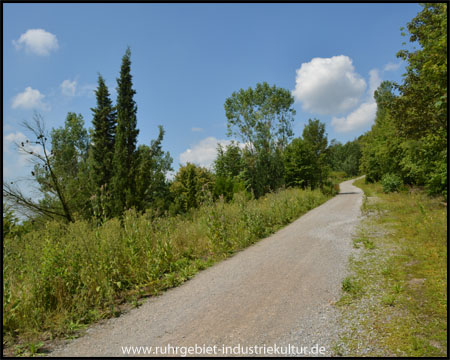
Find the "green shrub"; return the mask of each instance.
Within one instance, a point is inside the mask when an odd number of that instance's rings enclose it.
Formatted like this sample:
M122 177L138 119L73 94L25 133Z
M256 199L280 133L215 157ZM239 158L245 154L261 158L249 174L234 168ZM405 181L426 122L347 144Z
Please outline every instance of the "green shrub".
M393 174L386 174L382 177L381 182L382 185L384 193L388 193L392 192L399 191L401 186L403 185L402 179L397 175Z
M3 334L9 343L16 336L35 336L41 332L56 336L70 333L75 328L104 317L116 316L120 311L117 304L122 300L135 301L140 296L153 294L181 283L192 276L198 271L272 233L330 198L318 190L287 189L274 193L270 193L258 199L251 199L247 192L237 192L228 204L222 197L216 202L205 202L200 207L182 215L157 217L151 212L140 214L133 210L125 211L122 221L116 218L108 220L101 224L80 220L67 224L54 221L48 223L40 229L26 233L7 235L4 240L3 271Z

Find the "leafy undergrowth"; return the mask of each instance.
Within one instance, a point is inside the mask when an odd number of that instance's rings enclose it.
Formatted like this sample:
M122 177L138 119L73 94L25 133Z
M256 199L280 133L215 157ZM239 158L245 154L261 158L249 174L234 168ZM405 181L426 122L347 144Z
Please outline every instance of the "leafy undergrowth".
M317 190L288 189L251 201L243 194L237 194L234 200L228 204L221 201L204 205L184 216L168 217L155 217L150 213L139 215L132 211L125 213L122 227L119 219L112 219L97 227L85 221L77 221L68 225L55 222L47 223L44 229L19 236L4 238L3 273L3 327L4 343L9 349L16 348L15 355L41 353L42 342L57 338L76 336L86 325L103 318L119 315L124 309L124 304L139 305L139 299L157 294L163 290L179 285L201 270L269 235L325 201L330 197Z
M365 184L362 179L355 182L366 194L362 208L363 214L367 215L361 224L358 235L354 240L354 246L359 249L350 262L351 275L343 281L342 286L344 294L338 303L342 313L341 323L342 329L340 340L334 348L336 355L355 356L447 356L447 210L442 198L430 198L420 190L414 189L398 193L383 194L381 184Z

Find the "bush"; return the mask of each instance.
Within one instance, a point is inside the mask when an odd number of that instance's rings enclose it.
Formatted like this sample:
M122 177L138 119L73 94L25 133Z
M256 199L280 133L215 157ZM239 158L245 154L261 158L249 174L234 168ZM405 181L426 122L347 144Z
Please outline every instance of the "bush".
M41 333L56 336L69 333L75 324L87 324L102 317L115 316L119 313L118 303L123 300L131 300L175 286L190 278L198 271L238 250L243 248L272 233L309 210L325 202L330 197L317 190L288 189L266 195L258 199L251 199L248 192L237 192L228 204L223 197L215 202L204 202L184 215L157 217L150 211L142 215L132 209L125 212L122 221L116 218L110 219L99 225L83 220L68 224L49 222L39 229L25 233L9 234L4 238L3 269L3 335L9 339Z
M403 184L402 180L398 175L392 174L386 174L382 177L381 182L383 189L384 192L387 193L398 191Z

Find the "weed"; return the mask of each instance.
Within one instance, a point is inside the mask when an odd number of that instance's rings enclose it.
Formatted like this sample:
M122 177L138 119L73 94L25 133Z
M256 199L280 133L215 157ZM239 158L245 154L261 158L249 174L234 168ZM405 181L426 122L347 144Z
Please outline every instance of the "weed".
M342 282L342 290L353 295L357 295L361 293L362 288L361 283L360 283L354 278L350 277L346 277Z
M384 305L390 306L394 306L396 299L396 298L395 294L386 294L388 295L384 295L381 300Z
M140 297L155 294L188 280L197 272L272 233L311 209L323 203L330 197L317 190L286 189L263 197L257 200L248 198L245 194L237 194L231 203L220 201L215 203L209 202L183 216L157 217L149 213L139 214L133 210L125 212L122 223L117 219L104 220L99 203L99 215L91 222L79 220L69 224L49 222L41 229L24 234L12 234L4 238L3 277L3 334L8 344L18 343L22 338L39 339L46 332L50 338L71 335L100 318L119 316L121 311L119 305L125 298L137 308Z
M343 323L352 323L352 328L344 327L340 337L340 355L348 356L388 357L392 356L447 357L447 213L445 208L440 205L442 198L430 198L421 190L415 189L409 193L399 192L384 193L381 184L366 184L360 179L353 184L362 188L366 196L377 197L377 202L364 202L365 210L369 216L364 219L354 244L361 247L368 239L377 244L375 248L358 252L357 257L350 262L351 274L343 284L344 293L339 302ZM364 292L357 296L353 296L354 284L364 283Z

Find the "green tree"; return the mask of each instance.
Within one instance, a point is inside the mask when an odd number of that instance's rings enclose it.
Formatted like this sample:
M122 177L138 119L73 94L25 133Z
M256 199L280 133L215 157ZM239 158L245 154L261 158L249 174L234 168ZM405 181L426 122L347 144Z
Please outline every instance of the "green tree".
M89 141L88 131L84 128L84 120L81 114L68 113L64 127L51 130L51 148L53 171L58 178L70 208L80 216L89 216L89 211L90 205L89 198L91 191L87 177L87 165L86 163L88 155ZM36 167L36 175L40 172ZM48 180L48 172L46 171L46 177ZM49 182L45 180L45 185Z
M220 144L218 144L217 151L217 156L214 162L214 168L216 176L225 177L230 177L232 178L238 176L241 172L244 166L242 158L242 149L234 142L224 147Z
M447 64L447 3L428 3L423 5L423 10L407 24L411 42L418 42L420 48L413 51L402 50L396 55L409 63L402 84L397 86L400 96L395 99L391 110L398 134L405 140L402 144L403 156L401 163L402 168L407 177L408 182L426 186L431 194L447 194L447 134L448 130L447 107L447 87L448 83Z
M304 188L309 187L314 188L317 182L316 178L317 174L314 149L309 142L307 142L301 138L295 138L286 148L284 152L283 157L285 172L285 181L287 186L294 187L300 187Z
M91 139L92 173L93 182L98 191L102 185L109 184L112 174L112 163L114 151L116 120L116 112L111 100L108 89L103 78L100 74L98 77L98 86L96 91L97 107L91 109L93 113L93 130Z
M120 215L126 209L136 205L136 175L137 159L136 146L138 134L136 112L137 114L137 107L133 98L136 92L132 87L132 76L130 72L131 62L131 52L128 47L122 59L120 76L117 80L117 101L116 105L117 113L117 122L115 138L115 144L113 160L112 197L114 200L114 215Z
M406 138L417 139L422 137L426 134L447 131L447 85L448 81L447 68L447 3L427 3L422 5L423 9L407 26L410 36L410 43L418 42L420 48L414 51L404 50L399 51L397 56L408 63L402 84L396 86L401 95L395 99L392 109L392 115L399 133Z
M313 120L309 119L303 130L302 136L304 141L312 150L313 157L309 160L313 166L314 175L311 184L312 187L321 186L323 182L327 179L329 171L327 155L328 140L325 131L325 124L316 119Z
M140 145L137 150L137 162L136 181L137 203L138 209L143 210L150 208L164 210L168 208L169 186L166 177L167 173L173 170L171 165L173 161L169 153L162 150L162 143L164 136L164 130L162 126L159 126L159 134L156 140L152 140L150 146L144 145Z
M89 210L89 199L90 189L88 189L89 182L85 180L86 168L86 162L89 141L87 133L83 126L84 122L82 116L72 113L68 113L64 127L51 130L51 135L47 134L42 117L36 113L34 117L34 125L24 121L24 126L35 135L36 140L23 142L17 145L20 151L31 156L30 160L35 164L34 169L31 173L34 179L39 185L38 189L43 197L39 200L24 195L17 184L3 182L3 193L6 199L20 212L26 216L38 218L42 216L50 218L62 218L73 222L75 213L85 217ZM48 137L51 137L51 151L48 144Z
M333 139L328 147L327 152L328 163L330 167L333 171L341 171L345 172L347 176L354 176L358 175L359 171L360 162L361 156L361 146L358 138L354 140L346 142L344 145L339 142L337 142Z
M191 163L187 163L186 165L180 167L171 185L170 190L174 201L172 207L172 211L176 213L187 212L189 209L198 207L202 202L202 201L207 199L214 187L214 178L212 173L205 168L197 166Z
M422 4L423 10L407 25L410 36L410 41L418 43L420 49L402 50L396 55L409 63L401 85L387 82L382 83L375 93L378 109L375 123L370 132L364 135L362 142L361 171L367 174L367 181L377 181L387 174L399 175L406 184L425 185L430 194L442 194L446 197L447 181L447 14L447 4L440 3Z
M361 139L361 149L360 172L366 175L366 182L380 181L384 174L395 174L400 175L401 171L400 161L402 157L401 146L402 139L397 135L396 127L390 110L395 97L393 93L393 82L383 81L373 95L377 103L377 110L375 122L370 131L363 135Z
M235 143L233 142L225 147L220 144L218 145L217 152L217 156L214 162L215 180L214 194L216 198L222 195L227 200L232 200L234 193L245 190L245 185L243 179L243 173L245 165L241 148Z
M283 184L283 172L281 154L293 135L292 124L295 114L293 107L294 99L289 91L275 86L270 87L266 82L258 83L255 88L242 89L238 92L233 92L232 96L225 100L225 111L227 119L228 136L237 136L246 146L244 153L244 159L246 166L247 183L251 188L256 197L263 195L266 191L274 190Z

